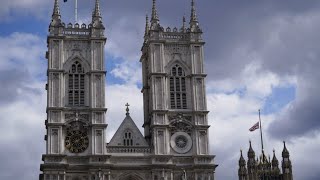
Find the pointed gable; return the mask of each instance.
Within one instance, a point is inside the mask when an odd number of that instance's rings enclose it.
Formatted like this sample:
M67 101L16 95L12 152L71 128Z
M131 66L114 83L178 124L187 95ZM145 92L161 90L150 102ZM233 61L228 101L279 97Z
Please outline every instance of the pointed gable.
M125 118L116 132L109 143L108 146L119 146L138 147L147 147L149 146L145 139L138 128L135 123L132 119L128 113Z

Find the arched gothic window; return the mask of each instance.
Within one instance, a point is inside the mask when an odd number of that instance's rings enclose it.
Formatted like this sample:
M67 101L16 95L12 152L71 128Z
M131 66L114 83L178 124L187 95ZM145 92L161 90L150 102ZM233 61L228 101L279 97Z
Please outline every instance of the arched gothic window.
M186 85L186 80L185 73L182 67L178 65L176 65L172 67L170 77L170 103L171 109L187 109L187 104Z
M130 131L126 131L124 134L123 141L123 145L126 146L133 146L133 137L131 132Z
M71 106L84 106L85 104L85 74L84 69L80 62L79 61L75 61L72 65L70 70L69 71L68 91L68 104Z

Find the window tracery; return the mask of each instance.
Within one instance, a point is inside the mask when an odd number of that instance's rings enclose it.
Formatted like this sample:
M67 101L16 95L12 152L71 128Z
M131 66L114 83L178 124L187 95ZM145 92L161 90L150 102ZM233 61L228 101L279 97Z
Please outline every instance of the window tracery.
M170 77L170 105L171 109L187 109L187 102L186 83L186 79L185 72L182 67L177 64L176 65L172 67Z
M123 145L126 146L133 146L133 139L132 132L128 131L127 130L124 134L123 141Z
M68 91L68 104L71 106L84 106L85 104L85 73L84 68L80 62L79 61L75 61L72 65L69 71Z

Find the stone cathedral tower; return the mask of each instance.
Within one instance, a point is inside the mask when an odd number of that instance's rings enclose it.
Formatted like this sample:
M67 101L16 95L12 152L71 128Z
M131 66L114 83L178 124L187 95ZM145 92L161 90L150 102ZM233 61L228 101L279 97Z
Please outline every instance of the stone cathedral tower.
M49 33L47 41L48 45L48 50L46 54L48 61L48 72L47 70L48 81L46 86L47 94L47 116L46 125L47 133L45 137L46 143L46 153L42 158L44 162L40 168L43 173L39 178L45 180L77 180L88 179L96 176L97 166L106 156L105 137L105 130L107 126L105 122L105 114L107 110L105 107L105 75L104 46L106 42L106 38L104 35L104 26L102 22L99 4L99 0L96 0L95 6L92 16L92 21L89 25L83 24L64 24L61 19L58 0L54 0L54 7L52 16L52 20L49 26Z
M199 24L196 12L194 0L192 0L190 22L187 28L184 16L181 28L171 28L169 27L165 29L161 26L156 7L156 2L153 0L153 4L150 25L147 18L144 41L142 49L143 54L141 60L142 64L143 76L144 120L144 128L145 138L153 149L153 155L152 162L166 170L163 176L158 170L158 176L165 178L179 179L179 173L180 169L185 169L185 176L189 179L203 180L206 179L214 180L214 171L216 167L213 163L214 156L209 155L209 135L208 114L206 98L204 63L204 42L202 38L202 31Z
M95 0L92 22L88 25L84 24L64 24L61 19L58 0L54 0L54 8L51 22L49 28L47 57L48 61L48 83L46 87L48 96L46 128L47 132L45 137L47 150L43 157L44 162L40 168L42 172L39 180L214 180L215 165L214 156L209 153L208 112L206 102L204 62L204 43L196 12L194 0L192 0L192 6L189 27L184 17L181 28L163 28L160 23L156 7L156 1L153 0L151 22L147 18L141 59L143 79L144 121L144 136L131 118L128 104L124 120L110 141L106 144L105 133L107 125L105 118L105 74L104 48L106 41L100 10L99 0Z

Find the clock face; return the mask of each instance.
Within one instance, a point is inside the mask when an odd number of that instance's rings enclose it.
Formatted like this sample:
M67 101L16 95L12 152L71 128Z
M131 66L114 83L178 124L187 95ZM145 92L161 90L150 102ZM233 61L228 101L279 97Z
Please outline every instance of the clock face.
M68 131L67 134L65 141L65 145L68 150L73 153L81 153L85 151L88 147L89 143L89 139L87 134L88 133L77 130L72 130L74 131Z
M188 134L184 132L177 132L171 136L170 144L171 144L172 149L176 152L180 154L184 154L190 151L192 147L192 140L189 134Z

